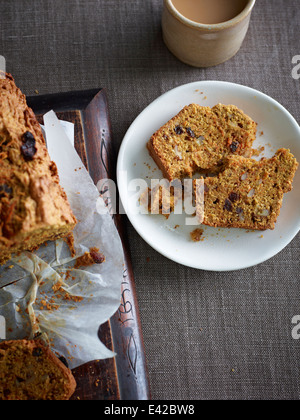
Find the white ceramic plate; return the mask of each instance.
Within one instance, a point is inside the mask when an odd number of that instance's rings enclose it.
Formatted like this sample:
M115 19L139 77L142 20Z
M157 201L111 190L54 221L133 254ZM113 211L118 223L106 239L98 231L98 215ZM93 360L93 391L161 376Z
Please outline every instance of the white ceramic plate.
M211 107L218 103L236 105L258 123L257 137L253 148L266 147L261 156L271 157L281 147L289 148L300 163L300 127L290 113L273 99L260 92L244 86L225 82L213 81L203 81L180 86L164 94L147 107L136 119L130 127L123 140L118 157L117 176L120 197L125 211L135 229L147 243L164 256L178 263L195 268L214 271L227 271L245 268L256 265L272 257L288 245L300 230L299 200L300 196L300 168L296 174L293 191L285 195L283 205L275 230L262 232L239 229L223 229L201 226L204 230L204 241L193 242L190 237L190 233L196 227L184 225L186 215L171 215L168 220L162 215L141 214L134 210L138 199L137 191L131 191L134 179L142 179L148 181L152 178L163 178L161 173L147 151L146 144L151 135L186 105L194 103Z

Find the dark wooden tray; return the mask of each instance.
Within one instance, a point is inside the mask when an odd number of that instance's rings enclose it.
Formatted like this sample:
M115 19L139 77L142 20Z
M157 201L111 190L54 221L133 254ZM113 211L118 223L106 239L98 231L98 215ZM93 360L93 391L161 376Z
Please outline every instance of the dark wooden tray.
M77 390L71 399L90 400L147 400L151 398L138 308L136 296L134 278L123 217L115 214L114 220L122 241L125 255L125 268L122 281L122 290L120 307L116 314L106 323L99 328L99 337L106 346L118 355L114 358L98 361L92 361L73 370L77 383ZM27 98L29 106L32 107L38 118L42 123L42 115L51 110L55 110L58 118L75 123L75 146L77 151L96 185L100 179L116 179L115 175L116 155L113 146L106 93L104 89L73 92L30 97Z

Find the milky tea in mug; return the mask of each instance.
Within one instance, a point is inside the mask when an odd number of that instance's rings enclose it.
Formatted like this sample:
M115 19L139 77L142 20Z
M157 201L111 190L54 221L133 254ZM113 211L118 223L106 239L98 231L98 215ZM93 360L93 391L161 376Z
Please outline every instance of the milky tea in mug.
M184 16L192 21L204 24L216 24L220 23L225 22L232 19L243 11L247 4L249 0L172 0L174 7Z

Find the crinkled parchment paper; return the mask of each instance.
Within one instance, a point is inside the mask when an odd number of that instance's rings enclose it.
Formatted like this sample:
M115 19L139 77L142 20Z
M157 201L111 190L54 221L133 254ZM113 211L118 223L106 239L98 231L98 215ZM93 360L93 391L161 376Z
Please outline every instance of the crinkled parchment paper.
M36 333L41 332L49 339L53 350L67 359L72 369L88 361L112 357L115 355L101 343L98 337L99 326L108 320L117 310L120 304L121 284L124 267L124 259L122 245L114 224L99 193L65 131L66 125L62 125L52 110L44 116L44 126L49 154L58 167L61 183L66 192L73 211L79 223L74 230L74 245L76 252L76 257L72 259L69 247L64 240L48 243L32 253L25 252L15 257L0 269L0 317L6 324L6 336L1 338L12 339L33 338ZM92 247L97 247L106 258L105 263L73 269L76 258L89 251Z

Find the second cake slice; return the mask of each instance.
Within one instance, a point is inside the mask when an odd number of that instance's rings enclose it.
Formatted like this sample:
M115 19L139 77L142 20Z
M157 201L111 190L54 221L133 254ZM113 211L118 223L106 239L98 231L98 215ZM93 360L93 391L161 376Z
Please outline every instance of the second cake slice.
M257 124L249 117L234 105L225 105L219 104L211 108L192 104L182 109L178 114L153 134L147 145L150 154L163 173L164 177L171 181L175 179L181 179L185 177L191 177L196 171L219 172L225 158L231 155L238 155L250 157L252 153L252 145L256 135Z
M194 186L196 198L196 205L199 222L214 227L231 227L258 230L274 229L282 204L284 193L291 191L293 179L298 166L296 159L287 149L279 149L273 158L268 159L264 158L258 161L237 156L229 157L222 170L216 177L208 177L203 180L194 180Z

